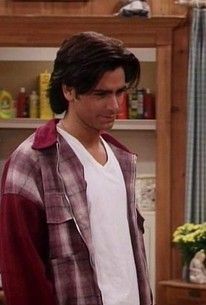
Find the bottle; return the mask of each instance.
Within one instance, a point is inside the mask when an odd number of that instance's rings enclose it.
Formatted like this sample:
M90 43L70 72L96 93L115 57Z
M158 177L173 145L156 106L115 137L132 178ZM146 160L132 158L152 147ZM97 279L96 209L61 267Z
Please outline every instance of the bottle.
M29 98L29 117L32 118L38 118L38 113L39 107L38 107L39 105L38 104L39 98L35 90L33 90L30 95Z
M144 96L144 119L155 119L155 98L154 94L153 94L149 91L151 90L147 88L145 93Z
M143 103L145 91L145 89L138 89L137 92L137 119L143 119L144 116Z
M128 95L125 91L125 93L122 99L122 100L119 105L119 112L117 116L117 119L128 119Z
M129 93L129 119L137 119L137 91L138 90L134 89Z
M27 102L26 91L24 87L21 87L19 93L18 92L17 103L17 117L21 118L26 117L27 113L26 115L27 109Z
M7 119L14 118L15 116L15 104L11 94L6 90L2 89L1 91L0 89L0 119Z
M46 72L40 73L39 78L39 104L40 118L43 119L50 119L54 117L52 110L50 106L49 100L47 92L48 91L49 83L51 75L49 72L45 71Z

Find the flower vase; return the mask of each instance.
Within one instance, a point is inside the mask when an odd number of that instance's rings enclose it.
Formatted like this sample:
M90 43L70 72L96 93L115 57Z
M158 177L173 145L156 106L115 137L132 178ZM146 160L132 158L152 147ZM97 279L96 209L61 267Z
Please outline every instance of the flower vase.
M182 270L182 280L186 282L190 282L190 273L189 264L184 264Z

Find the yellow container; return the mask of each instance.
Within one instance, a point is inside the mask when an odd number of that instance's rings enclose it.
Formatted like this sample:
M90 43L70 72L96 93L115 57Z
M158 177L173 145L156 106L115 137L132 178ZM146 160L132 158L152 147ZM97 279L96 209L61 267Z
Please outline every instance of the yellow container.
M14 102L12 96L8 91L4 90L0 90L0 119L7 119L14 118L15 116L15 109Z
M51 74L46 71L42 73L40 73L39 78L39 106L40 118L43 119L49 119L53 118L54 115L52 111L49 103L49 99L47 95L47 92L51 75Z

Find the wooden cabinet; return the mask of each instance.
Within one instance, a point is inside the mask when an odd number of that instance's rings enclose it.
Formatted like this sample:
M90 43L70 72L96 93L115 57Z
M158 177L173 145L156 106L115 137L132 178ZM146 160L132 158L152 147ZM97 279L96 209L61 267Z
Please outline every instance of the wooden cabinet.
M164 295L165 305L206 305L206 284L196 284L183 282L179 280L172 280L170 281L164 281L160 282L160 286L162 286L164 293Z
M125 1L115 0L106 0L102 1L98 0L93 0L81 2L82 1L56 1L31 1L16 1L0 0L0 11L1 15L8 14L6 15L14 14L12 15L32 14L30 13L39 15L46 14L50 15L51 14L60 15L58 14L69 15L111 15L117 12L121 5ZM175 4L175 1L169 0L147 0L151 8L152 16L159 15L157 16L173 15L171 16L177 15L182 16L186 14L186 8L182 6Z
M183 221L184 199L185 146L186 106L187 67L188 47L188 25L183 17L153 17L149 19L133 18L125 18L109 16L92 17L60 15L45 12L45 15L41 14L26 15L21 13L7 16L2 15L0 19L0 46L5 47L11 46L14 47L57 47L66 38L77 32L84 31L98 31L121 40L129 47L136 48L156 48L156 96L157 106L156 129L155 133L156 137L156 226L156 284L161 280L169 279L179 272L177 256L173 250L171 244L171 238L173 229ZM165 305L162 299L162 290L158 287L156 295L158 305Z

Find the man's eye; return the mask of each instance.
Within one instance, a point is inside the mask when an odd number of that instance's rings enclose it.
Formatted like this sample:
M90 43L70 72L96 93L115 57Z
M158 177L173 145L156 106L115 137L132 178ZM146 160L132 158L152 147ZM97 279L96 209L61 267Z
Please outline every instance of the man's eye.
M119 96L125 93L125 90L120 90L122 91L118 91L117 94Z
M104 93L95 93L96 96L100 97L104 97L108 94Z
M118 91L116 94L116 96L121 96L125 94L126 93L126 89L124 90L125 89Z

